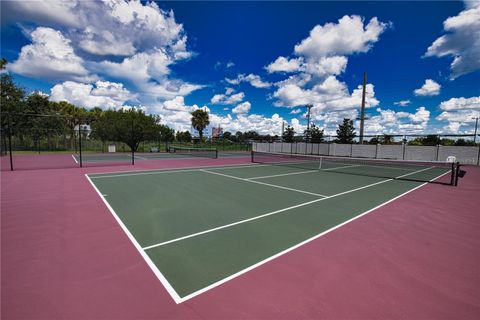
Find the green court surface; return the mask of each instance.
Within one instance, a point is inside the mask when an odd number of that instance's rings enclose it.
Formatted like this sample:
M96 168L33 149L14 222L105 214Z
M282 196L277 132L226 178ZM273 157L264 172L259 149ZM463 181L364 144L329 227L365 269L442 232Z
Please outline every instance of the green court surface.
M411 178L413 180L401 180L334 172L327 170L307 170L298 168L270 165L250 165L233 167L216 167L192 169L91 174L87 176L112 213L174 300L179 303L195 296L297 247L397 197L422 185L426 181L448 174L448 169L411 167L395 169L396 175Z

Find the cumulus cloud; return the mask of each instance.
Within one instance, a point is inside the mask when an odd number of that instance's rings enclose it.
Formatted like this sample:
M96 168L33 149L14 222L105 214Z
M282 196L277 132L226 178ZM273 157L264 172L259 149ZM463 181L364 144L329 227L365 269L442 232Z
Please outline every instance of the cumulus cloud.
M480 2L476 1L466 2L467 8L456 16L450 17L443 22L446 34L439 37L429 46L425 55L427 57L452 57L453 60L450 66L451 72L450 77L452 80L458 77L475 71L480 69Z
M298 114L302 112L302 109L298 108L299 109L294 109L289 113L292 114Z
M458 133L461 128L465 129L468 132L473 132L473 127L475 122L475 118L480 118L480 96L467 98L462 97L456 98L452 98L446 101L440 102L440 109L443 110L436 118L436 120L448 122L445 128L447 132Z
M105 73L113 77L128 79L134 81L147 81L152 78L159 78L166 77L170 72L169 66L173 63L172 58L167 55L163 49L157 49L149 53L143 52L126 58L121 62L104 61L96 64L97 69L101 69Z
M251 107L251 103L247 101L246 101L242 103L237 105L236 107L232 109L232 112L236 114L245 114L249 112Z
M178 131L178 130L182 131L189 130L191 126L191 112L196 110L201 109L210 113L210 109L206 106L199 107L199 106L195 104L191 105L186 105L185 101L183 96L178 96L174 98L166 101L151 108L154 113L158 114L161 118L161 122Z
M393 103L395 104L393 105L403 106L407 106L412 102L409 100L401 100Z
M360 107L361 101L361 86L356 88L350 93L346 84L335 78L345 72L348 61L347 55L368 52L379 39L380 35L389 27L391 23L380 22L375 16L367 24L361 16L343 16L337 23L329 23L315 26L310 32L309 36L296 45L294 49L295 58L281 56L264 68L270 73L278 72L291 74L288 78L278 81L275 85L277 89L272 96L275 100L275 106L293 107L311 104L315 107L311 111L315 113L336 110L346 110ZM377 106L379 102L374 95L374 88L373 84L367 84L367 107Z
M441 102L440 107L443 110L456 110L471 109L480 110L480 96L476 97L466 98L463 97L457 98L452 98L446 101Z
M310 89L305 89L293 84L288 84L280 88L274 93L274 97L278 99L277 106L298 106L311 104L315 107L311 108L313 113L335 110L359 108L361 104L362 92L362 86L358 86L350 95L348 89L345 83L339 81L335 77L331 76ZM375 97L374 87L371 83L366 86L366 107L372 107L376 106L380 103Z
M425 107L421 106L416 109L413 113L388 109L384 109L377 107L368 117L364 124L364 131L366 135L393 134L415 134L425 132L430 120L430 112ZM349 110L338 110L317 114L312 117L312 121L325 130L325 134L331 135L335 135L339 124L346 118L354 120L354 125L357 130L357 134L360 127L359 112L356 108Z
M225 81L230 84L234 85L238 85L242 82L246 82L250 83L253 87L260 88L267 88L271 87L272 84L261 79L260 76L253 74L243 75L245 74L240 74L236 77L238 78L232 79L226 78Z
M139 99L142 104L148 105L175 98L180 95L184 96L205 86L172 78L170 67L195 55L187 49L187 37L182 25L176 22L172 11L163 11L155 2L127 1L63 1L51 0L47 5L40 1L10 1L1 7L6 15L15 14L16 21L45 25L37 28L31 35L32 43L23 47L19 59L7 67L13 71L30 77L63 81L67 80L84 83L90 83L104 77L117 82L121 82L140 93ZM59 10L53 14L46 9Z
M221 126L226 131L234 132L241 131L249 131L253 130L261 134L281 135L282 123L286 123L282 117L275 113L271 117L255 114L239 114L235 117L229 114L225 116L221 116L214 114L210 114L211 126Z
M65 38L61 32L51 28L37 27L30 35L32 43L23 47L20 52L18 59L8 66L8 69L22 75L36 78L51 79L55 80L60 79L67 79L81 81L90 79L91 81L93 78L84 66L84 60L76 55L69 39Z
M374 43L378 41L381 34L388 28L389 24L381 22L375 17L371 19L367 25L364 25L364 20L359 16L347 16L347 15L338 20L338 23L328 23L322 26L318 25L313 28L310 32L309 37L301 41L301 43L295 46L295 53L309 58L318 59L330 55L349 55L355 53L363 53L369 51Z
M422 106L417 108L414 113L404 112L403 111L399 112L389 109L385 109L377 108L376 110L378 114L370 117L369 119L365 121L365 132L367 135L372 134L411 134L424 133L430 120L430 112L424 107ZM357 129L360 124L358 120L356 124Z
M289 59L282 56L279 56L275 61L271 63L267 66L265 68L269 73L280 72L288 72L286 73L300 71L302 64L304 63L303 58L295 58Z
M66 101L75 105L88 108L99 107L103 109L117 109L123 106L127 101L136 99L136 95L131 93L131 92L122 86L124 84L105 81L97 81L95 85L69 81L68 81L55 85L51 90L50 99L53 101Z
M232 105L240 102L244 99L245 95L243 92L235 93L237 94L233 93L236 92L231 88L227 88L225 94L215 94L211 99L211 103L213 104Z
M426 79L425 82L421 88L417 89L414 90L414 94L417 96L432 96L439 95L440 93L441 85L431 79Z
M55 28L62 27L67 28L67 36L85 52L95 55L112 55L127 56L146 49L164 47L168 49L172 55L179 59L189 58L192 54L185 49L186 39L182 25L176 22L172 11L168 12L163 10L154 2L143 3L139 1L71 1L51 0L47 2L41 1L8 1L2 4L2 10L6 11L6 16L15 16L17 21L32 22Z

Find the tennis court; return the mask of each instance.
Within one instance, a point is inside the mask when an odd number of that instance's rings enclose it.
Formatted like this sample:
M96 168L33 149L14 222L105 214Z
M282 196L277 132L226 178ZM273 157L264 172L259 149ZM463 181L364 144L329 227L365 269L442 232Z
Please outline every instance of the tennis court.
M198 295L257 267L355 219L431 181L442 181L449 182L452 171L449 165L410 163L375 163L361 162L347 164L326 159L298 158L286 160L276 155L257 153L251 165L193 168L177 170L147 171L89 174L88 179L129 238L176 303L180 303Z

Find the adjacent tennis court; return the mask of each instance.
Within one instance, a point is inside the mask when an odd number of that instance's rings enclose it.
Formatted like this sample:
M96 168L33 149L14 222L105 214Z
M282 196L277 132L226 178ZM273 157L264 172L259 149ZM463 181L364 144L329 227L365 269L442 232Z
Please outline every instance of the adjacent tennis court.
M247 152L220 152L215 149L208 149L208 150L196 148L182 148L177 147L171 148L171 152L134 153L133 157L135 161L152 160L178 159L196 157L206 158L229 157L244 157L250 154ZM82 153L82 161L85 163L97 163L120 162L132 162L132 154L128 152L117 152L115 153ZM73 161L79 164L80 160L79 155L72 155Z
M450 183L453 172L451 164L425 163L375 162L361 161L345 163L332 158L296 157L285 158L274 154L255 153L253 159L257 163L242 166L193 168L177 170L147 171L89 174L87 177L136 248L176 302L180 303L234 278L353 220L431 181Z

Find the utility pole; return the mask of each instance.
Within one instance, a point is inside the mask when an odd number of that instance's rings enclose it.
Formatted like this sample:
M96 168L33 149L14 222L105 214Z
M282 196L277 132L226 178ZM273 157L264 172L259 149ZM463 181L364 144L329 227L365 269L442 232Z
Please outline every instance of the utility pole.
M364 131L364 120L366 119L365 116L365 106L366 86L366 72L364 72L363 83L362 99L361 110L361 114L359 119L360 121L360 132L359 143L362 144L363 144Z
M281 141L283 142L284 131L284 127L285 123L286 122L282 121L282 125L281 136Z
M474 144L476 144L477 132L478 123L479 117L472 117L472 119L475 119L475 124L474 139Z
M307 128L306 143L309 143L310 131L310 118L311 108L314 106L312 105L311 104L306 106L308 110L307 117Z

